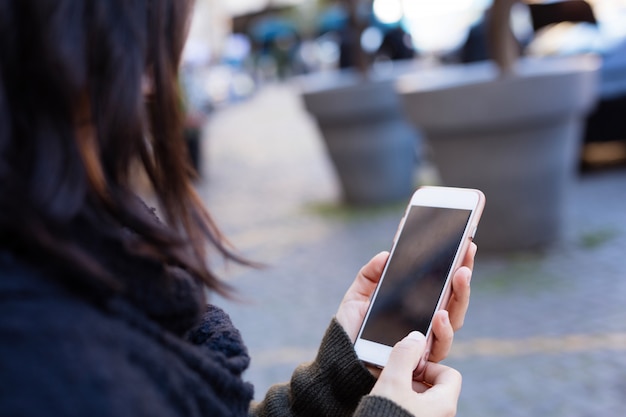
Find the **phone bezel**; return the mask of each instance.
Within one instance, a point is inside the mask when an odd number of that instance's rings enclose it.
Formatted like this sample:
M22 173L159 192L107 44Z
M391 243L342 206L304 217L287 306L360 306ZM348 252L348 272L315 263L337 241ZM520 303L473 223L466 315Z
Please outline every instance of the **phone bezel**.
M436 307L435 312L447 305L451 290L450 285L451 277L461 263L477 228L483 210L485 198L483 193L478 189L432 186L424 186L417 189L413 194L401 220L393 240L389 258L383 270L381 279L372 295L370 304L359 330L354 346L358 357L363 361L378 367L385 367L393 346L387 345L360 338L379 290L386 273L389 262L394 254L398 238L402 232L405 220L410 209L414 206L437 207L470 210L470 215L462 236L453 261L453 265L446 279ZM431 328L432 321L426 333L427 343L425 354L427 357L432 341Z

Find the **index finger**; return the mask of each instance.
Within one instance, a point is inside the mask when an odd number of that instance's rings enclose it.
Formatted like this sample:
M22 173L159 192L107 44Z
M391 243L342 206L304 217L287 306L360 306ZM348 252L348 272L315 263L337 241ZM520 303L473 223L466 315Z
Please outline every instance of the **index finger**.
M476 244L472 242L465 255L462 265L454 273L452 280L452 293L446 309L449 313L450 320L453 330L458 330L463 326L465 317L469 306L471 288L469 282L471 279L475 256L477 249Z
M465 266L473 270L475 257L477 251L477 247L476 243L472 242L471 242L465 255L461 266Z

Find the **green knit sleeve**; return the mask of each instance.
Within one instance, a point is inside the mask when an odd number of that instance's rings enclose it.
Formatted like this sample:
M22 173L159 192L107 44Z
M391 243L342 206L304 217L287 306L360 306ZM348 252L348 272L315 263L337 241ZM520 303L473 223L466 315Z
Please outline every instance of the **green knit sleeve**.
M323 339L315 361L298 367L294 372L289 383L271 386L263 401L252 406L249 415L257 417L315 417L354 416L365 417L381 415L396 417L405 417L410 415L394 403L381 397L366 396L371 390L376 380L358 359L348 336L337 321L333 319Z
M363 397L353 417L373 417L377 416L392 417L412 417L413 415L395 403L388 399L381 397L368 395L368 396Z

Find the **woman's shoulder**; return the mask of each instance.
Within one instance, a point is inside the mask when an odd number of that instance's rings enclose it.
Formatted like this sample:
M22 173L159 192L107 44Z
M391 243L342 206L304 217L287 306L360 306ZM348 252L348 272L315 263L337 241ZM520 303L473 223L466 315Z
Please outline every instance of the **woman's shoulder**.
M26 261L5 251L0 251L0 316L4 318L0 322L0 332L10 326L15 334L32 332L36 335L45 334L49 336L64 332L68 334L80 332L80 326L87 326L98 320L100 316L89 300L62 283L55 273L30 261Z
M116 354L110 342L103 337L108 331L111 340L124 338L120 331L107 323L106 318L87 302L51 279L50 273L29 262L25 262L6 252L0 252L0 340L0 367L3 371L3 380L12 382L3 388L2 410L0 415L14 415L63 414L63 410L78 410L85 412L90 402L97 403L113 384L112 380L119 372L113 358ZM102 390L99 395L94 388L97 384Z
M21 260L10 252L0 249L0 293L2 301L6 298L8 294L21 294L28 293L32 294L51 291L56 287L44 279L45 272L41 270L33 263L26 262Z
M207 334L205 340L189 342L164 329L122 298L111 299L106 306L99 306L50 279L47 272L0 251L0 366L3 381L12 381L0 394L0 416L54 414L65 415L140 415L163 416L194 415L192 409L216 410L221 408L246 410L253 390L241 380L237 366L242 363L234 358L232 343L222 347L221 353L211 341L230 332L228 322L218 311L207 311L216 327ZM235 393L218 392L221 386L240 387Z

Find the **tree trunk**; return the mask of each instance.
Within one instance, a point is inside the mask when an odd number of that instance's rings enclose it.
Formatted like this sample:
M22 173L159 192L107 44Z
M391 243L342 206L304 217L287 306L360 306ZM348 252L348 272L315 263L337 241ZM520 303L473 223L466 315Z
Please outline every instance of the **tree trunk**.
M496 63L500 69L502 75L512 74L514 71L515 64L520 54L518 44L510 25L511 12L513 5L519 0L494 0L492 7L488 16L487 32L488 44L492 58Z
M352 58L354 66L361 74L367 74L368 70L368 64L366 55L361 46L361 37L366 25L362 20L359 14L360 6L362 2L359 0L344 0L344 4L346 5L348 13L348 24L349 36L352 48Z

